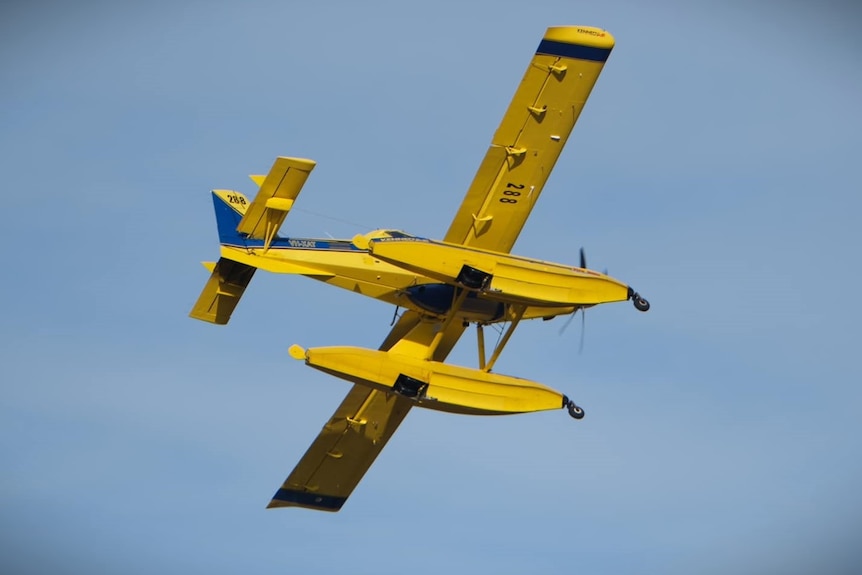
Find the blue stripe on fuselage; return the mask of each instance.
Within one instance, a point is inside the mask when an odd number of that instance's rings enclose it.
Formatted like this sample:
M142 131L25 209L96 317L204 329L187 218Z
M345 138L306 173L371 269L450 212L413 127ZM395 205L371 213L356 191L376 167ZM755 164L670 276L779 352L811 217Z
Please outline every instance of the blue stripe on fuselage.
M348 240L331 240L281 237L275 237L270 244L270 249L290 249L321 250L362 252L368 250L362 250L354 245ZM263 239L241 237L237 233L237 238L232 241L221 241L222 245L246 248L264 248L264 243Z
M264 239L251 238L235 230L244 216L228 204L214 192L212 194L219 237L221 245L244 248L264 248ZM361 250L352 244L350 240L338 240L274 237L271 243L271 249L300 249L346 251L368 251Z
M545 54L569 58L601 62L605 62L612 50L608 48L601 48L561 42L545 39L543 39L536 51L537 54Z

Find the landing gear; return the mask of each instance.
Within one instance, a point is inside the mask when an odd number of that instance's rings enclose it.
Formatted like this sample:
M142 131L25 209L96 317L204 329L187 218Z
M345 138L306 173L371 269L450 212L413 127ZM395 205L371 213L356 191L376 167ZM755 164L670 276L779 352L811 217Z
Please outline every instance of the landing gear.
M639 295L640 294L635 293L632 299L634 307L640 311L645 312L650 309L650 305L648 301Z
M579 420L583 418L585 414L582 408L581 408L572 402L569 403L568 409L569 415L573 418Z
M567 409L570 416L578 421L584 417L585 413L583 409L575 404L574 402L564 395L563 398L563 407Z
M650 305L648 301L642 297L630 287L628 289L628 296L632 301L635 308L640 311L645 312L650 309Z

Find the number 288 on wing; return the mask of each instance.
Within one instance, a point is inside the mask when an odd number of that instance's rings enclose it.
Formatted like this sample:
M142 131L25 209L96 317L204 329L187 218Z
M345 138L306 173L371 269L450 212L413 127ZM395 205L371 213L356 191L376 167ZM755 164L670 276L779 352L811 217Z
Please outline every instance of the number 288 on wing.
M524 186L523 184L516 184L509 182L506 186L502 193L503 197L499 199L499 203L516 204L521 194L521 190L523 190Z

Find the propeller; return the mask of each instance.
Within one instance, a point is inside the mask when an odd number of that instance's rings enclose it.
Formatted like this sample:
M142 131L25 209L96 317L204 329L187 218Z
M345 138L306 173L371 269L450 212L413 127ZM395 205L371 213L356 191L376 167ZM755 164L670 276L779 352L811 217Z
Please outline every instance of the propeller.
M583 350L584 343L585 325L585 313L584 309L579 307L572 313L564 324L559 331L559 335L562 336L570 324L573 320L579 310L581 311L582 324L581 329L581 333L579 345L579 354L581 354Z
M573 312L565 323L561 328L558 335L563 335L563 334L569 326L572 321L579 310L581 311L582 325L579 346L579 354L582 354L584 344L585 324L585 309L580 307ZM585 251L582 246L579 251L579 267L583 269L587 269L587 265Z
M581 314L582 322L580 339L579 344L579 355L581 355L583 351L585 335L585 309L581 308Z

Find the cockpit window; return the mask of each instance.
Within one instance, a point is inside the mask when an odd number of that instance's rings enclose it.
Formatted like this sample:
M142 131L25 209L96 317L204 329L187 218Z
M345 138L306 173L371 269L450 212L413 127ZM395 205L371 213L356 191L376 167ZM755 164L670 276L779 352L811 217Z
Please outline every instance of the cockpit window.
M386 232L390 237L395 238L403 239L404 238L412 238L417 237L398 230L386 230Z

